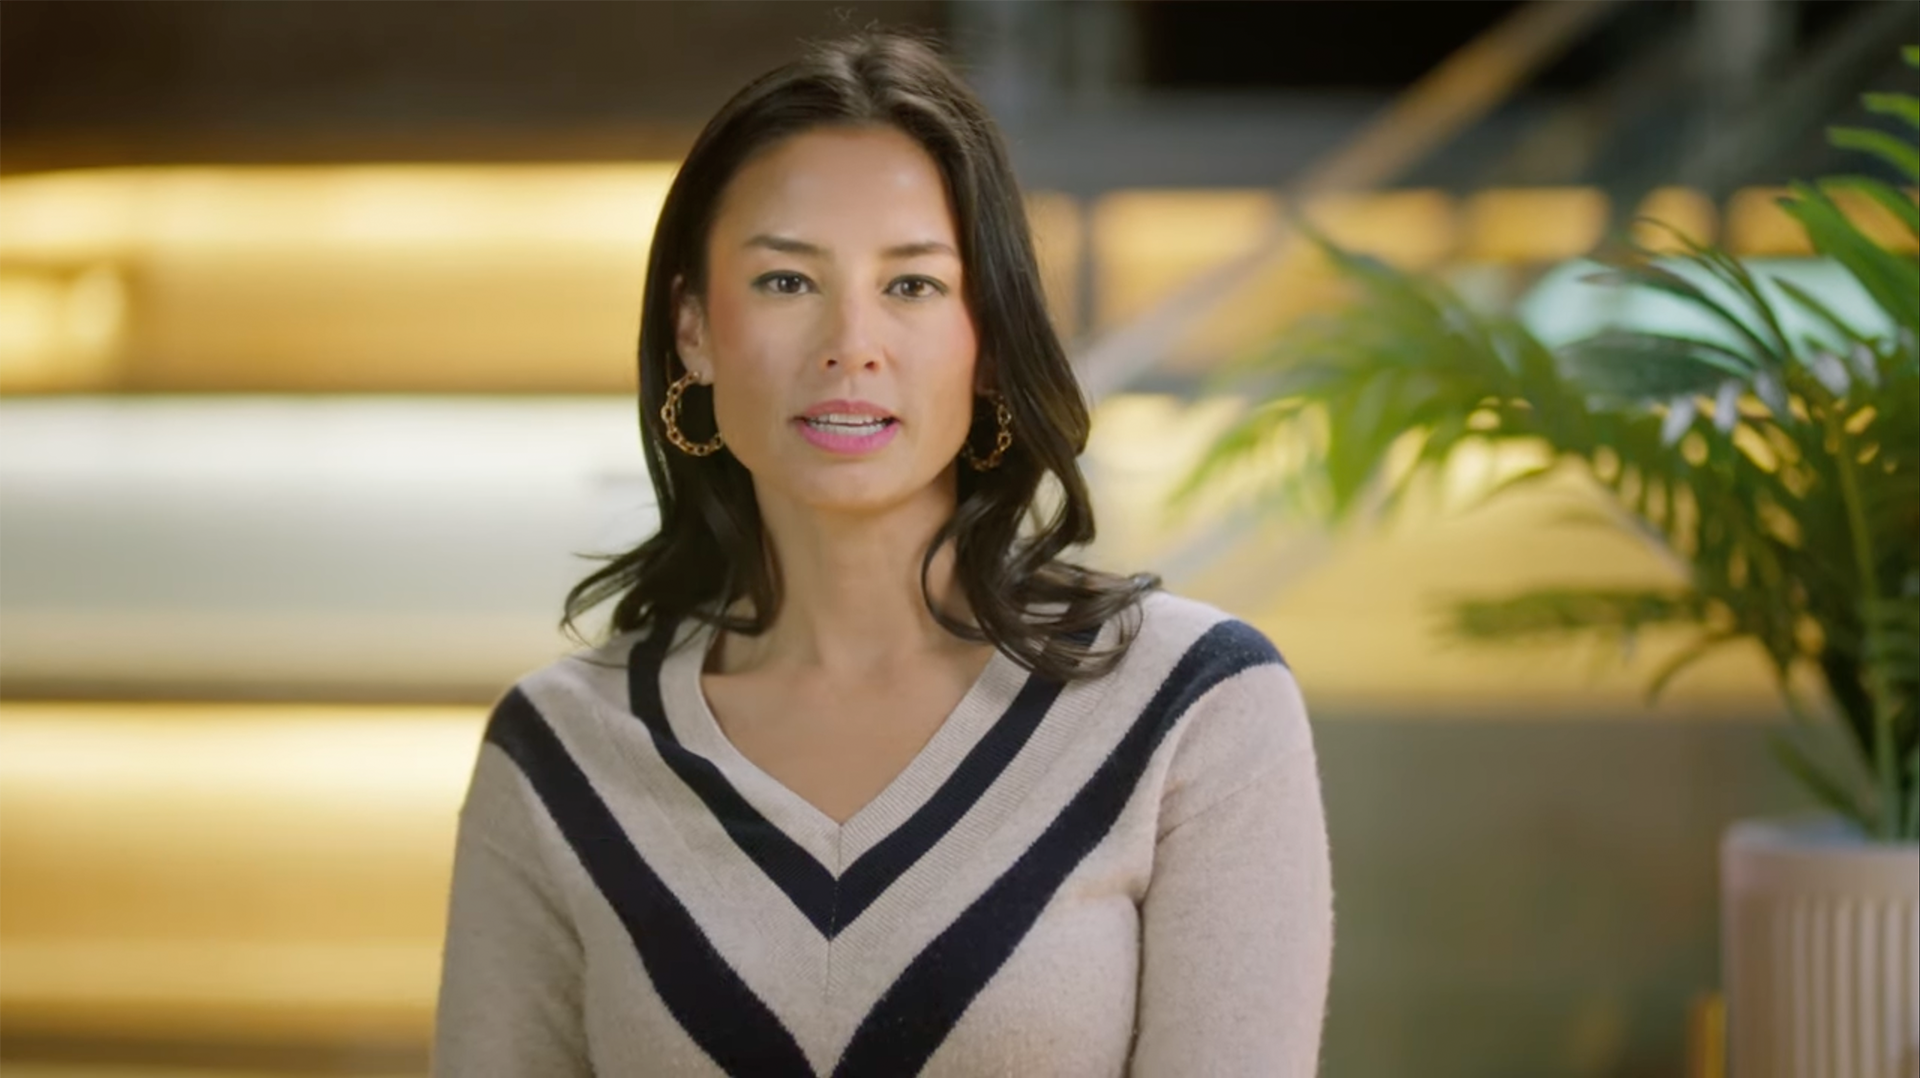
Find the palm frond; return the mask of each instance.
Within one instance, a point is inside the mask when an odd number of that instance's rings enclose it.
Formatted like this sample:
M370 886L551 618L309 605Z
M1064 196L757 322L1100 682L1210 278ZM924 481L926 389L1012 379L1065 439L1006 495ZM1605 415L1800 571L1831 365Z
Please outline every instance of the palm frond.
M1438 280L1405 272L1314 237L1353 291L1354 302L1305 321L1234 371L1272 388L1272 396L1224 435L1181 489L1186 495L1247 463L1292 454L1279 489L1339 520L1359 505L1393 505L1420 477L1438 474L1468 444L1539 446L1548 459L1495 489L1508 490L1574 465L1590 476L1618 510L1609 527L1623 523L1685 565L1686 585L1677 589L1549 589L1457 604L1450 627L1460 637L1488 641L1598 633L1628 639L1651 625L1696 625L1699 633L1655 672L1651 693L1714 649L1749 639L1762 647L1784 687L1789 672L1810 665L1823 675L1853 750L1872 763L1873 781L1838 777L1789 741L1777 749L1785 765L1823 801L1886 834L1914 835L1920 808L1905 809L1920 781L1920 516L1920 260L1878 243L1842 212L1833 195L1860 191L1920 233L1920 210L1905 192L1876 180L1848 177L1793 185L1782 203L1821 254L1851 277L1894 326L1891 336L1854 324L1804 286L1760 275L1727 252L1682 238L1677 256L1616 247L1592 282L1660 293L1706 318L1694 335L1615 327L1551 350L1512 318L1475 309ZM1875 132L1835 140L1910 169L1912 146ZM1890 97L1867 101L1870 112L1908 119L1908 104ZM1792 335L1786 315L1806 315Z
M1889 184L1864 176L1844 176L1823 179L1818 186L1830 194L1837 191L1852 191L1865 195L1884 208L1910 232L1920 235L1920 205L1912 198Z
M1770 747L1777 761L1820 802L1864 830L1871 830L1874 813L1861 805L1858 796L1848 788L1851 784L1833 777L1827 769L1815 763L1807 752L1783 732L1775 730L1770 739Z
M1920 332L1920 263L1873 243L1840 209L1826 193L1808 184L1795 182L1789 186L1794 195L1780 199L1778 204L1803 225L1815 249L1836 261L1850 273L1899 326Z
M1840 347L1847 348L1850 356L1855 354L1855 346L1871 348L1873 339L1851 326L1833 312L1829 306L1793 282L1782 278L1775 278L1773 282L1788 298L1833 333Z
M1889 133L1876 130L1859 128L1831 128L1828 133L1830 142L1838 148L1858 150L1869 154L1884 161L1909 180L1920 179L1920 151L1912 145Z
M1754 357L1764 366L1777 367L1785 362L1786 357L1777 350L1775 343L1763 339L1749 321L1740 317L1721 300L1710 294L1697 283L1657 263L1645 251L1631 250L1624 254L1609 255L1603 262L1611 268L1590 275L1585 279L1591 283L1619 287L1642 287L1667 294L1713 317L1752 348Z
M1909 754L1906 765L1906 802L1901 819L1900 833L1909 837L1920 835L1920 745Z
M1541 588L1500 599L1476 599L1457 602L1452 609L1451 632L1464 640L1493 642L1562 638L1599 632L1627 637L1653 625L1702 622L1709 614L1706 598L1688 589L1625 589Z
M1664 661L1651 677L1645 694L1649 703L1658 699L1677 676L1706 656L1725 647L1743 641L1743 634L1735 630L1716 630L1699 633L1693 642Z
M1897 119L1920 130L1920 99L1912 95L1897 93L1871 93L1863 94L1862 104L1867 111Z
M1712 395L1726 380L1743 378L1755 373L1750 357L1713 342L1658 333L1611 330L1569 344L1559 352L1566 374L1594 393L1622 402L1671 399L1683 395Z

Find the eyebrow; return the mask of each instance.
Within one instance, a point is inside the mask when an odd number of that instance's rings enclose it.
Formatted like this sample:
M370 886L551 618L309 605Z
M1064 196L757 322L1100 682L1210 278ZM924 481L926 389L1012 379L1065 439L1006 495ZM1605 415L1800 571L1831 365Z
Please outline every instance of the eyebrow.
M960 257L953 247L943 242L930 240L899 245L885 249L882 254L889 258L903 259L927 255L943 254L956 258Z
M779 252L825 260L829 255L823 247L800 240L768 234L756 234L747 240L744 246L764 248ZM905 259L934 254L943 254L958 258L958 254L951 245L940 241L927 240L897 245L886 249L882 253L884 257L891 259Z

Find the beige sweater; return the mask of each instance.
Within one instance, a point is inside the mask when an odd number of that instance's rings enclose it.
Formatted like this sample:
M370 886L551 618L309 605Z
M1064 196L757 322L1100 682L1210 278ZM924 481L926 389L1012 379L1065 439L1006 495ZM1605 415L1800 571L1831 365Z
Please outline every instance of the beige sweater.
M435 1076L715 1075L1306 1076L1315 1073L1333 940L1329 858L1310 728L1293 676L1262 634L1202 603L1156 592L1145 598L1129 654L1108 676L1061 687L997 655L919 755L873 802L839 825L756 767L726 740L698 687L711 630L688 620L667 648L631 634L528 675L495 708L461 813L432 1064Z

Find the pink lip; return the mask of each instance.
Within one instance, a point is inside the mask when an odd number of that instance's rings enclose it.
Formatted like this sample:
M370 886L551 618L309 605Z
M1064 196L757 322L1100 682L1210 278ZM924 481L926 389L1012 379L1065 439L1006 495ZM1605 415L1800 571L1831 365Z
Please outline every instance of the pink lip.
M812 444L830 452L851 455L870 453L882 448L894 438L899 428L899 422L886 423L878 432L867 435L853 435L819 429L799 418L792 421L802 436ZM870 412L858 414L875 414Z
M861 400L834 399L818 403L808 408L800 415L804 418L811 418L829 414L875 416L885 418L894 418L890 412L873 403Z

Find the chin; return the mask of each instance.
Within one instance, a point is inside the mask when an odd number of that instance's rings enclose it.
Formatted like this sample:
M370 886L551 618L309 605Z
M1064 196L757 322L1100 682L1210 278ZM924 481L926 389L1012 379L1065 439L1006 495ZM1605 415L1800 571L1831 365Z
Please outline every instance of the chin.
M882 513L909 505L935 493L937 481L915 482L909 477L894 475L854 474L864 469L843 466L833 475L804 477L790 492L793 500L811 510L824 513L855 514L864 515Z
M831 490L822 489L808 492L800 501L807 509L817 512L850 515L872 515L886 512L912 501L911 495L904 491L867 489L855 490L840 489Z

